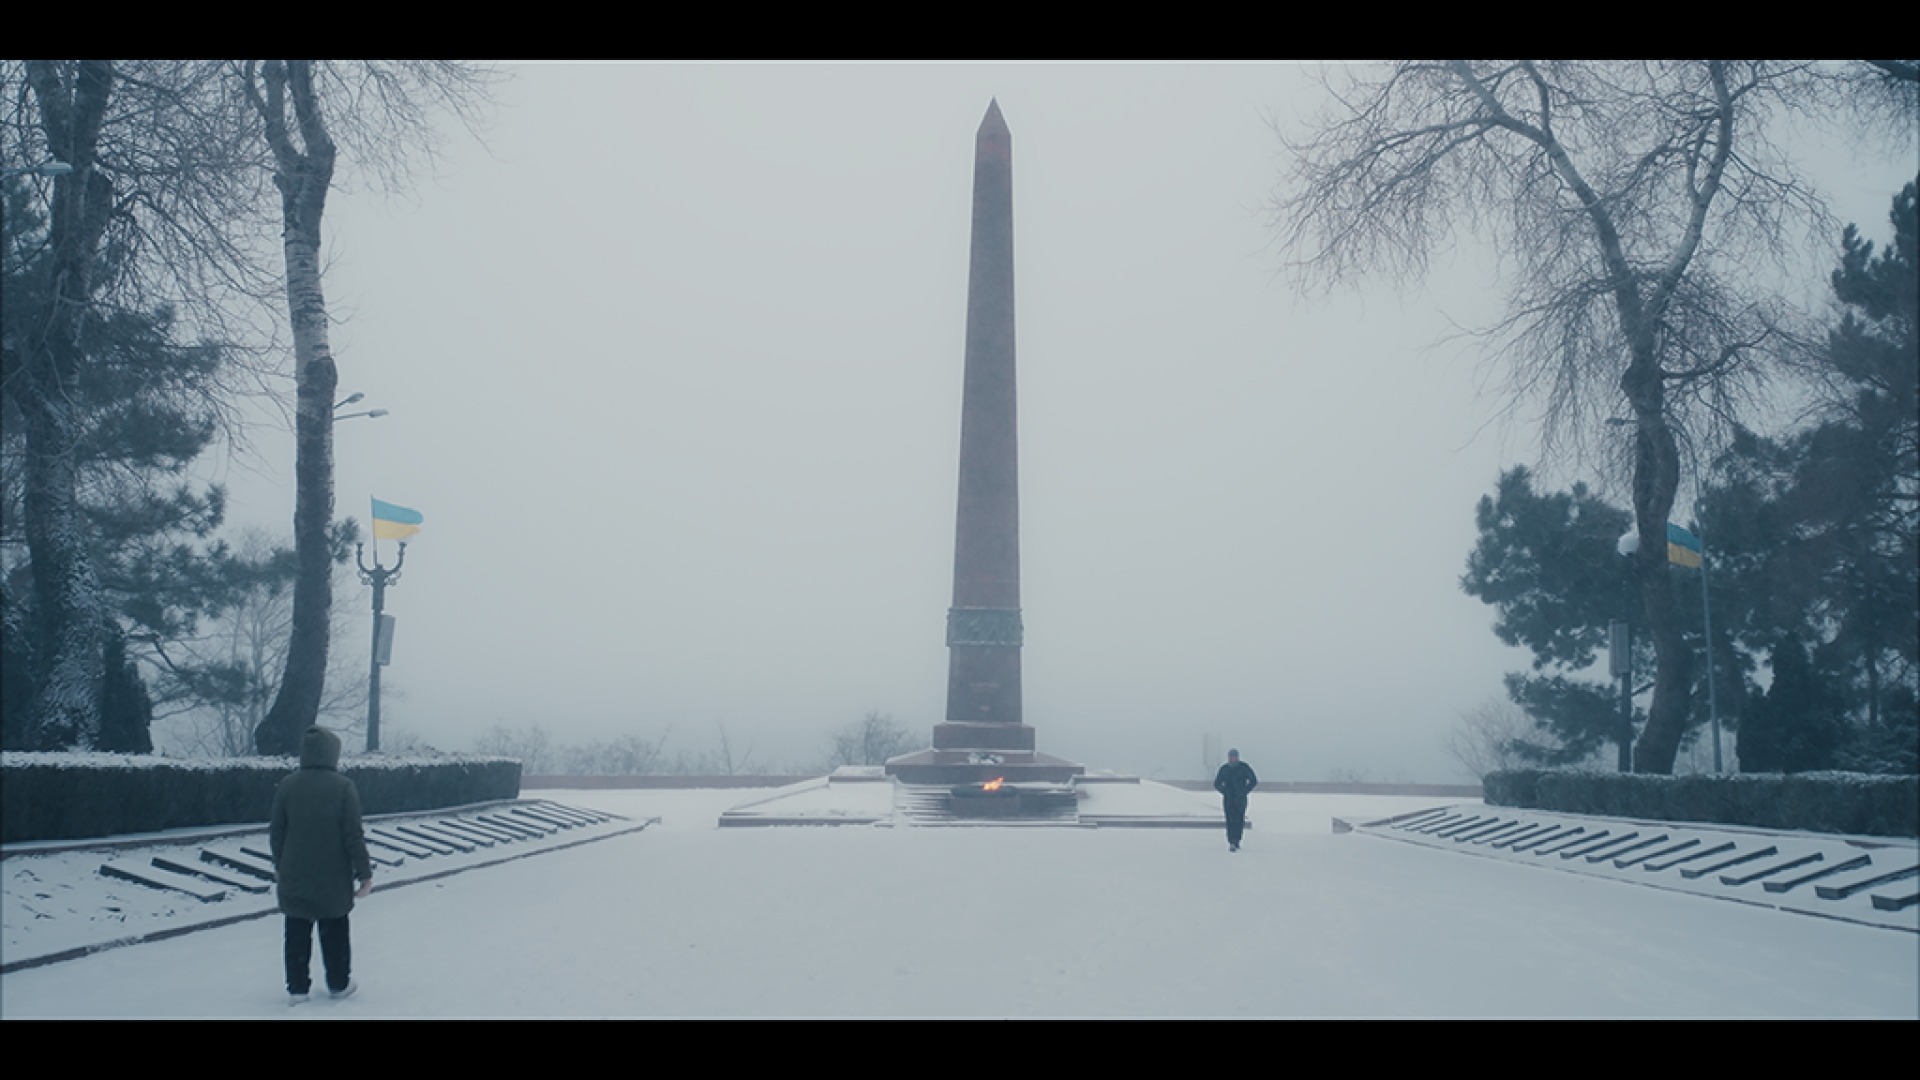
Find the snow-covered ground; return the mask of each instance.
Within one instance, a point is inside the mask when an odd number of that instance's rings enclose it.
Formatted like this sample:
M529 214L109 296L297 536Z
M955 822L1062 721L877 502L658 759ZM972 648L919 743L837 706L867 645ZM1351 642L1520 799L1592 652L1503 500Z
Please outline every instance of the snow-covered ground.
M1920 933L1859 925L1332 831L1329 819L1372 820L1446 800L1255 794L1250 812L1257 826L1238 855L1211 831L1130 829L716 828L719 813L757 796L753 791L530 792L661 824L546 854L375 893L353 913L357 997L288 1008L280 989L280 920L258 919L0 976L0 1017L32 1017L1215 1016L1649 1016L1920 1017Z

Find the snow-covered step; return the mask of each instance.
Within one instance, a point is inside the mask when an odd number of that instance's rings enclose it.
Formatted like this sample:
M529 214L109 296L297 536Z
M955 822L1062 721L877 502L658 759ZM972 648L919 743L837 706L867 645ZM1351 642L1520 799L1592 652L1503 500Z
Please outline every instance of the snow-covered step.
M275 870L270 860L255 859L240 848L227 849L207 847L200 850L199 857L201 861L241 873L269 883L276 880Z
M1906 883L1920 876L1913 839L1834 836L1697 823L1633 821L1528 810L1463 806L1443 807L1359 826L1357 831L1432 848L1587 873L1631 883L1649 885L1912 931L1918 930L1912 911L1920 899Z
M117 859L103 864L98 871L101 875L131 882L155 889L182 893L207 904L224 900L230 889L217 886L193 876L174 872L130 859Z
M208 864L191 861L184 857L176 858L162 855L154 857L150 862L155 868L206 881L221 887L247 893L260 894L266 893L272 886L244 874L223 872Z
M915 785L901 784L896 786L895 803L896 814L903 823L918 826L1079 826L1078 801L1072 787L1022 788L1020 796L1025 812L1017 816L995 817L971 817L956 815L951 810L951 787L947 785Z

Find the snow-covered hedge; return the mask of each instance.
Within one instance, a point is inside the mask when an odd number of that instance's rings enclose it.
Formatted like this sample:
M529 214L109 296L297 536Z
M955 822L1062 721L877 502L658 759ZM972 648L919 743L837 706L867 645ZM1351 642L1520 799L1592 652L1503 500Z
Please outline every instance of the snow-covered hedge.
M299 766L296 758L183 759L97 753L9 753L0 754L0 839L6 842L90 838L199 826L266 822L278 781ZM369 755L344 757L340 770L356 782L364 814L428 810L518 796L521 764L513 759L467 755Z
M1665 775L1538 770L1509 770L1491 773L1483 778L1484 800L1491 805L1660 820L1702 822L1859 835L1920 836L1920 775L1893 776L1838 772L1814 772L1793 774Z

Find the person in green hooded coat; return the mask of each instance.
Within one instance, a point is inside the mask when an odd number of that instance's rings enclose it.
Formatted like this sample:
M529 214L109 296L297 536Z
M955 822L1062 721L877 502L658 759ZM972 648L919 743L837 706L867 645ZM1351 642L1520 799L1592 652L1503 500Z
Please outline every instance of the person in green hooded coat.
M348 918L355 897L364 898L371 892L373 877L355 784L337 770L342 744L333 732L314 725L303 736L300 770L286 777L277 788L271 816L270 843L275 866L278 898L285 920L285 957L287 990L294 1005L308 999L312 938L317 923L329 993L337 999L354 993Z

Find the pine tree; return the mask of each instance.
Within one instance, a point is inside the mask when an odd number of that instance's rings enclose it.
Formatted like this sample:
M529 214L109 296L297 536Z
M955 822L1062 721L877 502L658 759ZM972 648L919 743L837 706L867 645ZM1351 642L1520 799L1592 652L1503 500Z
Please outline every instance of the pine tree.
M242 565L213 535L224 517L224 494L217 486L196 491L183 480L187 466L213 443L218 430L215 397L223 363L219 349L178 345L173 314L164 307L140 312L95 302L82 313L76 324L77 362L65 378L62 404L67 447L61 467L70 473L80 541L95 586L92 602L80 613L96 627L100 677L89 693L97 723L87 729L39 726L31 722L48 681L60 630L40 598L28 534L28 494L37 448L25 416L31 384L13 376L28 366L36 327L44 320L54 294L45 228L20 183L9 183L6 194L0 335L8 377L0 394L0 537L5 541L6 695L0 742L9 748L55 749L76 746L148 753L153 699L129 647L129 634L147 644L149 659L163 660L166 644L193 634L198 618L221 609L241 579L259 569ZM164 697L193 697L206 672L156 663Z
M1555 765L1584 759L1609 742L1630 746L1634 731L1622 721L1615 691L1602 682L1571 677L1591 666L1609 641L1609 624L1636 609L1639 597L1629 577L1630 568L1616 550L1617 539L1632 527L1631 515L1576 484L1571 492L1537 493L1529 469L1520 466L1501 474L1495 495L1482 498L1475 514L1480 536L1461 582L1462 590L1497 609L1494 632L1504 643L1532 651L1534 674L1512 673L1506 679L1508 697L1554 737L1545 744L1519 743L1510 749L1526 757Z
M1843 235L1841 265L1832 275L1833 291L1846 310L1816 362L1829 387L1826 415L1811 427L1785 439L1768 440L1743 431L1720 462L1705 501L1706 530L1716 541L1730 595L1726 626L1749 653L1766 655L1776 689L1748 691L1751 707L1741 726L1741 768L1751 771L1821 767L1806 760L1886 771L1912 771L1920 735L1914 704L1920 683L1920 399L1920 348L1915 329L1920 319L1920 221L1916 221L1916 187L1910 183L1893 202L1894 242L1878 251L1850 225ZM1844 716L1852 722L1831 735L1825 730Z
M1806 646L1796 637L1787 634L1769 650L1772 683L1764 695L1755 695L1740 727L1740 762L1743 771L1790 773L1835 768L1844 735L1843 722L1831 683L1820 676Z
M1831 284L1845 311L1814 363L1829 387L1827 412L1808 428L1777 440L1739 429L1703 493L1700 528L1709 548L1717 673L1722 680L1721 708L1739 727L1739 765L1745 771L1799 771L1843 766L1885 772L1912 772L1920 764L1920 394L1920 351L1915 328L1920 322L1920 215L1916 215L1916 185L1908 185L1893 203L1894 242L1878 251L1850 225ZM1613 543L1630 518L1576 485L1572 492L1537 493L1526 469L1514 469L1478 507L1480 537L1461 587L1499 610L1494 630L1503 642L1532 650L1534 673L1507 676L1508 696L1558 739L1559 746L1513 748L1549 764L1577 760L1607 742L1626 737L1610 688L1578 675L1596 660L1609 622L1628 608ZM1698 587L1673 589L1685 646L1698 652L1702 624ZM1689 726L1703 720L1704 695L1696 693Z

